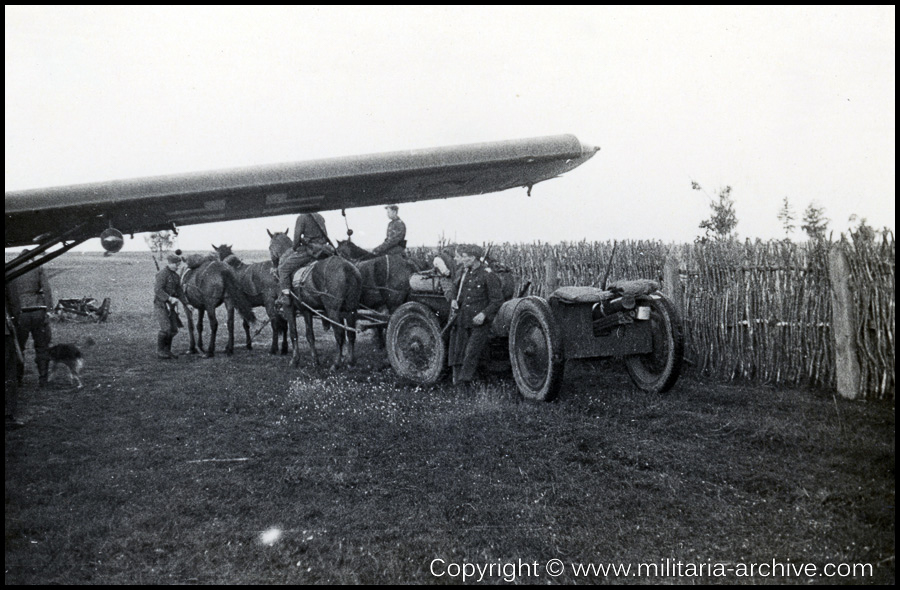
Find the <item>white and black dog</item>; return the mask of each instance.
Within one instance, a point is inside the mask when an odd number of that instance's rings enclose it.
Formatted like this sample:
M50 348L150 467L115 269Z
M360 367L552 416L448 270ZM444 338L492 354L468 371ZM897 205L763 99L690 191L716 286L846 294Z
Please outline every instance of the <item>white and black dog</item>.
M77 385L79 389L83 387L80 377L80 372L84 365L83 355L80 349L74 344L58 344L50 347L49 352L51 361L50 372L52 376L56 372L58 365L65 365L69 370L69 381L71 385Z

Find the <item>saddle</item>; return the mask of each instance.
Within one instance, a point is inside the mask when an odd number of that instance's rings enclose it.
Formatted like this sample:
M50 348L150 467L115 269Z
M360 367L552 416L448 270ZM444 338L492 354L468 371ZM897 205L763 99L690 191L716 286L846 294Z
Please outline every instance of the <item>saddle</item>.
M317 261L313 261L297 270L292 277L292 286L295 290L301 288L310 275Z
M195 253L184 256L184 261L189 269L194 270L198 268L207 262L218 259L212 254L203 254Z

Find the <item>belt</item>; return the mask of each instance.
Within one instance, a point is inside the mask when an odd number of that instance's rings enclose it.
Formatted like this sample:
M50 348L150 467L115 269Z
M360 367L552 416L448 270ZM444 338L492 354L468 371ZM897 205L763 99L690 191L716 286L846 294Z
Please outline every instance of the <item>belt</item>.
M46 311L48 308L45 306L35 306L31 307L25 307L20 310L23 313L39 311Z

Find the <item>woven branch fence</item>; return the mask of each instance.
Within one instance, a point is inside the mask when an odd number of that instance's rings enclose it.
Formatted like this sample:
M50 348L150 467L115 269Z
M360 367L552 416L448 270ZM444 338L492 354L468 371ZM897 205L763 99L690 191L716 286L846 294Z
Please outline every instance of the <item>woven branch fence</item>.
M494 244L490 256L512 268L522 282L531 282L531 294L546 297L558 285L601 286L604 280L647 278L658 280L683 312L687 361L705 376L717 379L824 389L835 389L835 345L832 330L833 279L829 269L829 251L838 246L846 257L850 271L852 311L861 398L893 399L895 386L894 363L895 239L891 231L879 236L852 234L836 242L736 241L670 245L655 241Z

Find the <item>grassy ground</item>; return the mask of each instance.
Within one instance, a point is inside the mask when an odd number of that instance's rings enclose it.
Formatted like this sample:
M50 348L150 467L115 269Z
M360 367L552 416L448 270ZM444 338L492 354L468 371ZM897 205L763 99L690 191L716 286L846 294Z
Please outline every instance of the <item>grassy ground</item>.
M55 342L98 342L86 350L85 389L72 391L63 380L38 390L31 360L20 402L25 428L6 433L5 583L441 583L479 580L478 567L493 566L482 582L754 583L891 583L894 579L894 405L846 402L826 393L717 384L684 377L671 393L659 397L637 391L617 363L569 364L561 399L548 405L522 402L510 378L494 375L473 390L459 393L446 383L427 389L398 383L368 334L359 342L359 365L333 374L308 365L290 370L287 358L267 355L268 327L257 338L253 352L239 347L234 356L156 361L150 302L154 267L148 255L111 257L68 255L53 263L56 297L112 297L114 311L106 324L55 322ZM823 577L825 564L871 564L847 577ZM580 565L630 564L630 572L574 571ZM318 333L326 356L335 350L330 333ZM551 576L552 559L562 560L563 574ZM784 564L748 575L750 566ZM188 339L180 333L175 349L183 349Z

